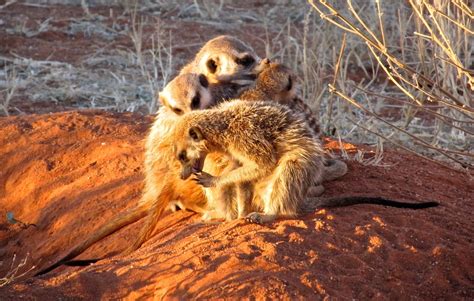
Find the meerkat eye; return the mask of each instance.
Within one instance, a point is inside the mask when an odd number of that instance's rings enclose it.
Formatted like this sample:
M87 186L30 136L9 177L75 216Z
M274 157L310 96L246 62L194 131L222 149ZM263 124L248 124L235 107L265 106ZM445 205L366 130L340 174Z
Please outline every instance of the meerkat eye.
M172 108L172 110L175 114L180 115L182 115L184 113L182 109L176 108Z
M209 83L205 75L203 74L199 74L199 81L200 85L204 87L205 88L207 88L209 85Z
M249 55L247 55L241 58L237 58L236 61L237 64L242 65L245 67L249 67L255 63L255 59L251 56Z
M213 59L209 59L206 63L206 65L210 73L212 74L216 73L218 65L217 67L217 65L216 61Z
M200 105L200 94L198 93L192 98L191 105L191 109L194 110L199 109Z
M288 84L286 88L287 91L290 91L292 88L293 83L292 82L292 78L290 75L288 78Z
M178 160L181 162L183 162L183 163L187 161L187 155L185 150L184 150L180 152L178 156Z

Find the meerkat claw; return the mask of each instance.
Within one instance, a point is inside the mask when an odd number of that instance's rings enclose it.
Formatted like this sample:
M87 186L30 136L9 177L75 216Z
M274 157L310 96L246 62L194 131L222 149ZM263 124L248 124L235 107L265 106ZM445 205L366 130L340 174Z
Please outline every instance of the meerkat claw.
M213 187L215 186L215 177L205 172L201 171L200 172L194 173L194 179L192 179L200 185L206 188Z
M262 224L262 218L260 214L256 212L251 212L253 213L248 214L245 218L246 221L252 223L258 224Z

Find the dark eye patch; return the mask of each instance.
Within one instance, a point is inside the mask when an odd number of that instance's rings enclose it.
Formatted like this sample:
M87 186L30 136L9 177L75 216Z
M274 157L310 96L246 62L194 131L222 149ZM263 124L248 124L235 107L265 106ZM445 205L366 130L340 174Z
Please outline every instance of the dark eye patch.
M249 67L255 63L255 59L252 56L248 55L243 56L245 57L240 58L236 58L236 63L245 67Z
M287 91L290 91L291 90L293 85L292 81L292 77L290 75L288 78L288 84L286 88Z
M198 93L192 98L191 105L191 109L194 110L199 109L200 105L200 94Z
M180 152L178 156L178 160L181 162L183 162L183 163L187 161L187 154L185 150L184 150Z
M182 115L184 113L182 109L176 108L172 108L172 110L175 114L180 115Z
M205 88L207 88L209 85L209 83L205 75L203 74L199 74L199 77L198 77L200 85L204 87Z
M216 61L213 59L209 59L206 63L206 65L210 73L212 74L216 73L218 65L217 67L217 65Z

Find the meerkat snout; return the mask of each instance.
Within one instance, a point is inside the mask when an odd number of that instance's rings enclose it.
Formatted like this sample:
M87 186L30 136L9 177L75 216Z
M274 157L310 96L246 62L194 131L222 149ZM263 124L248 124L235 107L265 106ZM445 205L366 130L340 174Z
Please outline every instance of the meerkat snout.
M169 109L177 115L182 115L193 110L206 109L214 104L213 98L209 90L209 82L204 74L181 74L168 83L161 92L158 93L158 99L161 104Z
M197 127L190 127L188 131L187 135L183 136L175 142L175 151L177 160L179 161L182 167L180 175L181 179L184 180L188 179L192 173L201 172L203 168L206 155L205 148L206 150L205 142L201 130Z

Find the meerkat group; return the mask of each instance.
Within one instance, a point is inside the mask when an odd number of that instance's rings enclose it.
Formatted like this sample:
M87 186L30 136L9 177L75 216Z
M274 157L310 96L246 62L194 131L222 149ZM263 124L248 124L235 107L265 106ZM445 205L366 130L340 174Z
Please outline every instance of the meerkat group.
M328 159L319 141L319 122L307 104L296 95L294 73L284 65L260 59L254 50L242 41L232 36L219 36L207 42L200 50L192 61L182 68L177 77L168 83L157 96L161 105L145 142L144 187L141 198L137 205L106 224L77 245L64 257L37 273L41 275L73 259L95 243L120 229L145 217L145 222L136 240L127 251L135 250L154 234L157 222L165 210L187 209L202 214L204 220L215 218L233 219L245 217L248 221L260 223L270 221L279 216L293 216L315 206L304 205L309 201L314 203L314 198L323 192L322 182L332 180L342 176L347 172L347 165L340 160ZM365 202L377 203L377 198L365 198Z
M180 181L178 162L172 162L173 151L168 139L172 132L174 125L181 116L192 110L203 109L216 105L220 101L234 98L246 84L236 83L241 78L239 74L243 74L246 70L251 76L253 67L261 60L252 48L237 38L230 36L219 36L210 40L201 48L192 61L182 68L177 77L167 84L162 91L158 93L158 99L161 104L149 133L145 141L145 154L144 171L145 177L143 193L137 205L107 223L78 244L66 255L51 265L39 271L37 275L44 274L69 261L83 252L93 244L126 226L148 216L144 227L136 241L129 250L135 249L143 243L153 232L153 217L158 216L167 208L176 209L188 209L200 213L208 212L206 197L201 187L192 180Z

